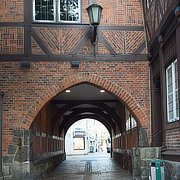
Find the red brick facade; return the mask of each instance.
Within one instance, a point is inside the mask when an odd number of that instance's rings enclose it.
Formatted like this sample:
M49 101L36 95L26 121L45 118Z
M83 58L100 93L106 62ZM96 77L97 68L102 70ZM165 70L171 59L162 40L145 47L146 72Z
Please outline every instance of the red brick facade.
M44 105L62 91L74 85L85 82L105 89L116 96L119 100L125 103L130 110L139 121L140 126L147 128L150 136L150 98L149 75L149 69L148 62L144 59L138 58L135 56L146 54L145 35L143 25L142 7L141 2L137 0L125 1L118 1L114 0L108 1L96 1L103 7L103 11L101 21L98 32L98 39L96 53L89 36L89 20L86 9L89 4L88 0L81 1L81 24L74 25L68 24L59 24L55 22L53 25L48 23L44 24L28 22L23 21L29 18L24 9L27 5L27 1L1 1L0 12L0 21L4 27L0 27L0 54L13 56L15 62L5 62L6 60L11 61L9 56L2 60L0 64L0 90L5 93L3 100L3 155L6 155L8 146L12 141L12 131L15 129L29 129L33 121ZM85 57L89 57L94 60L89 62L82 59L79 63L80 65L78 69L72 69L69 57L74 58L79 61L79 57ZM22 68L19 61L19 57L29 57L31 64L30 68ZM111 61L105 61L102 57L100 61L96 61L96 55L102 55L105 59L107 55ZM62 58L61 54L65 60L60 62L52 61L51 57L56 58ZM127 58L121 59L121 55L128 55ZM118 60L114 61L111 60L115 55ZM43 58L49 57L48 61L44 62ZM14 23L7 26L7 23L15 22ZM129 56L136 59L129 60ZM41 62L33 62L38 61L41 56ZM32 14L31 9L26 9ZM39 152L38 148L33 151ZM16 60L15 55L19 55ZM39 141L36 138L34 142ZM84 43L81 47L80 43ZM47 142L44 142L47 147Z
M167 130L166 133L166 144L169 150L179 150L180 148L180 128L176 128L178 129Z
M147 62L93 62L89 63L81 62L78 70L71 68L70 63L44 62L31 63L31 69L22 69L19 63L6 63L1 63L0 68L1 84L0 82L1 90L5 93L4 98L4 110L3 114L4 128L4 152L6 152L8 146L11 142L11 131L14 129L28 129L39 111L47 102L59 93L73 85L83 82L92 83L93 85L102 87L115 95L127 105L138 119L142 126L148 128L150 133L150 101L149 78L149 67Z
M0 52L4 54L23 54L24 51L23 46L24 41L23 36L23 28L19 28L13 27L9 28L5 27L1 27L0 30Z
M6 0L2 0L0 3L0 22L23 22L24 19L23 14L23 0L12 0L10 1Z

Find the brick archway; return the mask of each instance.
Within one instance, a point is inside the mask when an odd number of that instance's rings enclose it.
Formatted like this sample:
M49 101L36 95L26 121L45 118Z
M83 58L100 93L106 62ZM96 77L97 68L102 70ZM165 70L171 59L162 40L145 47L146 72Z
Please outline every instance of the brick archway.
M150 126L149 119L146 115L133 97L121 87L114 83L106 79L91 73L79 73L73 76L69 76L68 78L63 79L60 83L55 85L51 87L46 91L42 94L39 97L34 103L31 107L24 119L22 120L21 127L23 129L29 129L30 126L36 116L43 106L54 97L66 89L72 86L76 85L80 83L89 83L99 87L103 88L114 95L122 101L136 117L140 126L147 128L150 132Z

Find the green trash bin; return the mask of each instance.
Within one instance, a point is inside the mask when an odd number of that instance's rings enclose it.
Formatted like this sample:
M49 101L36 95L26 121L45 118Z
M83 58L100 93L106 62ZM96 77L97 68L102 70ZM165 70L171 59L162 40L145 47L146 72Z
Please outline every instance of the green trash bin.
M164 160L160 160L159 159L155 160L148 160L148 161L150 164L150 180L164 180Z

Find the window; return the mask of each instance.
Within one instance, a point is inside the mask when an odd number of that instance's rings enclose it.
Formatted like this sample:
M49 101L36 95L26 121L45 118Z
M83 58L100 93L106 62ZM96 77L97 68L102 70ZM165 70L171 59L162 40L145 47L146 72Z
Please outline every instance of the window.
M151 4L152 0L145 0L145 5L147 9L149 9Z
M149 9L149 0L146 0L147 9Z
M179 105L178 88L178 79L177 64L177 60L175 60L175 61L171 63L171 65L167 68L166 72L166 76L167 92L167 118L168 122L172 122L178 120L179 120Z
M79 10L80 10L79 5L80 5L79 0L60 0L60 21L67 21L78 22L79 20L79 13L80 15Z
M73 140L73 149L76 150L85 150L85 144L84 137L74 137Z
M62 22L80 22L80 0L34 0L33 3L33 20L36 21L42 21L49 22L47 21L53 22L51 21Z
M34 16L34 20L43 21L54 21L55 19L55 0L35 0L34 3L34 12L35 12Z
M130 114L128 119L126 121L126 131L127 131L137 126L137 123L133 116Z

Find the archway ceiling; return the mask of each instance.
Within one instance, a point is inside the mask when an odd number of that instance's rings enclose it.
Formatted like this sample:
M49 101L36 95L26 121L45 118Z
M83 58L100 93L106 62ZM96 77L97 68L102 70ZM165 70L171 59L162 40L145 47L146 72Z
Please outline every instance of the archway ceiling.
M94 86L87 84L81 84L70 88L68 89L72 91L70 93L66 93L65 91L59 94L55 99L58 100L111 100L116 98L106 92L104 93L100 93L100 89Z
M111 108L115 108L118 102L119 102L116 98L105 91L104 93L101 93L99 88L92 86L88 84L80 84L80 85L69 88L69 89L71 92L70 93L66 93L65 91L61 93L53 99L52 103L55 104L58 108L62 108L64 105L75 102L82 102L82 105L78 105L78 108L94 108L95 106L91 104L88 104L91 100L91 102L104 103L110 107ZM85 103L86 101L87 103L86 105Z
M113 121L117 123L118 119L117 115L114 110L120 101L116 99L117 98L113 96L107 92L101 93L100 91L101 89L96 87L89 84L81 84L67 89L71 91L70 93L65 92L65 91L56 96L51 102L51 103L56 105L60 110L60 112L54 122L54 129L57 125L60 126L60 125L57 120L61 118L59 117L64 117L65 119L69 116L73 114L78 115L79 110L80 112L81 110L81 115L85 114L87 116L88 115L97 114L90 111L91 110L96 109L100 112L104 113L105 114L111 114L108 112L111 112L112 117ZM118 122L119 126L121 125ZM77 112L77 114L76 114L76 110ZM67 107L69 106L70 108Z

